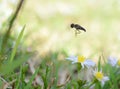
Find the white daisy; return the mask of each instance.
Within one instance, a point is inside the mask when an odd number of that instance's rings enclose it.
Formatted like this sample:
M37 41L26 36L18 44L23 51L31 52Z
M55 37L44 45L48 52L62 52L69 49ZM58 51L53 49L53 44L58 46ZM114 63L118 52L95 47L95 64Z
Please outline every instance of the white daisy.
M65 59L72 61L72 63L80 63L83 69L85 66L88 68L92 66L93 68L95 66L95 62L94 62L91 60L87 59L83 56L76 56L78 57L74 56L72 56Z
M104 73L103 75L102 70L100 71L98 71L98 69L94 71L94 75L97 80L101 82L102 86L106 83L105 82L109 80L109 77L108 76L104 76Z
M108 59L108 63L112 65L113 66L120 66L120 59L118 59L114 57L109 57Z

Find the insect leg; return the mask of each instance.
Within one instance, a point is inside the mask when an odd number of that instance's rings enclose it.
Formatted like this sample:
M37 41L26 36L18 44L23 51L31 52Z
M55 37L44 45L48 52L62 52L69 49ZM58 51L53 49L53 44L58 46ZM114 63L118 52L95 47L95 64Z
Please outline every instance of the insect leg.
M77 30L77 34L80 34L82 32L79 30Z
M75 30L75 36L77 36L77 30Z
M75 36L78 36L76 35L81 33L81 31L79 30L75 30Z

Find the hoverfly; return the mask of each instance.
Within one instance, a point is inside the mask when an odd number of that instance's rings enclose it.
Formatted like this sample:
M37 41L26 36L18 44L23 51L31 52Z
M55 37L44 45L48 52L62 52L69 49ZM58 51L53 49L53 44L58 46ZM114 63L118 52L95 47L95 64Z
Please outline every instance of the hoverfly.
M78 24L76 24L72 23L70 26L71 28L75 28L75 33L76 35L81 33L80 29L81 31L82 29L85 33L86 31L87 30Z

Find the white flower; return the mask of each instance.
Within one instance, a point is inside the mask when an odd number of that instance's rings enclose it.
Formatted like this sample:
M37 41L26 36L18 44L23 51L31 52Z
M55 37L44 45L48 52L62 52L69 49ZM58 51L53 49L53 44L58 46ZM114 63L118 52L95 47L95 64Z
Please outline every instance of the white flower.
M108 76L104 76L104 73L103 75L102 70L98 71L98 69L94 71L94 75L97 80L101 82L102 86L106 83L105 82L109 80L109 77Z
M109 57L108 59L108 63L112 65L113 66L120 66L120 60L116 59L118 58L113 57Z
M80 63L83 69L85 65L87 68L88 68L92 66L92 67L95 66L95 62L94 62L91 60L87 59L83 56L77 56L79 57L73 56L72 56L65 59L72 61L72 63Z

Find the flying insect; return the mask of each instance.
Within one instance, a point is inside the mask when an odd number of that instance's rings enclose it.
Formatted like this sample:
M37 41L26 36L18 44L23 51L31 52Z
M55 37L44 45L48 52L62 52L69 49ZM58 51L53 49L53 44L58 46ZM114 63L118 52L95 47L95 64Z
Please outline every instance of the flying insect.
M86 29L81 26L78 24L74 24L73 22L70 26L71 28L75 28L75 34L80 34L81 32L81 30L85 32L86 32Z

